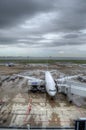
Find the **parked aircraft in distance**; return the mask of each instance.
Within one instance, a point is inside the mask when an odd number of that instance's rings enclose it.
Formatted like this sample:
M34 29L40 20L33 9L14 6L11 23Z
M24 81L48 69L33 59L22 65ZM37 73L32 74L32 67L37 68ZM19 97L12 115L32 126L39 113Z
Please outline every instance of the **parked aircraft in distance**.
M6 63L5 66L10 67L14 66L14 63L9 62L11 63Z

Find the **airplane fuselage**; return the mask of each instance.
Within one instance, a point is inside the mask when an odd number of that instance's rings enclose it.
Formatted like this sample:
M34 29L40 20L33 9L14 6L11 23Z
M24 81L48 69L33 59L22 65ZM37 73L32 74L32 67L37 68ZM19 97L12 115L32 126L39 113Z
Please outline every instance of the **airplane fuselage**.
M46 90L49 95L53 97L54 96L55 96L57 92L56 85L52 76L50 72L48 71L46 71L45 74L45 84Z

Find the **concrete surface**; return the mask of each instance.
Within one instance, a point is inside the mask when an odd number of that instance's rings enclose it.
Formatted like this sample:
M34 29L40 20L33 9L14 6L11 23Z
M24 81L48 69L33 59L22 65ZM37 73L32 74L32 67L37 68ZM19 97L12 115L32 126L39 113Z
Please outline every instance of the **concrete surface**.
M0 90L0 126L26 126L29 124L32 126L57 126L66 127L64 126L69 126L69 127L74 125L74 120L75 120L81 117L86 117L86 106L77 107L77 106L72 103L70 104L68 101L66 96L62 94L57 94L54 100L50 100L52 99L45 93L38 93L40 92L34 93L28 92L28 89L29 87L26 79L21 78L17 78L13 79L13 74L18 73L24 74L25 75L29 75L44 79L44 76L41 70L45 70L46 68L46 66L40 65L40 69L39 70L39 66L35 65L31 67L31 64L30 67L32 68L25 68L22 64L20 67L18 66L12 68L2 67L2 69L0 68L1 76L0 74L1 79ZM49 66L49 70L56 70L56 72L52 73L53 77L56 78L66 75L78 74L78 70L77 72L78 68L80 71L79 73L83 73L82 68L81 70L77 64L77 67L72 65L71 69L66 65L64 68L61 63L61 67L60 65L51 65ZM4 81L1 80L4 78ZM59 70L57 69L59 66ZM6 77L9 76L9 78Z

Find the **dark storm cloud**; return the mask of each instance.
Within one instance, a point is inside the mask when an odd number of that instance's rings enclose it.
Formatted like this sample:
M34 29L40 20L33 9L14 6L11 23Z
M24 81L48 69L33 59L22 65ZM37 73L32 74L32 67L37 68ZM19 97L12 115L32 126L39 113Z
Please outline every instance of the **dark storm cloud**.
M7 27L13 24L16 24L20 22L25 19L33 17L33 15L37 14L38 13L44 12L48 12L49 10L53 8L54 5L53 4L52 0L47 0L47 3L46 0L0 0L0 27L4 27L5 26Z
M56 3L59 3L56 5L59 5L59 9L58 14L59 12L59 19L57 14L57 18L53 20L53 22L50 26L51 32L52 30L54 31L67 32L78 31L82 29L86 28L86 1L82 0L60 0ZM58 9L58 6L57 7Z
M64 36L64 38L69 39L76 38L80 37L79 36L78 32L77 34L68 34Z
M50 47L57 46L55 47L66 45L84 45L86 40L86 36L83 31L84 30L86 30L86 1L84 0L0 0L0 30L1 28L0 35L0 44L3 45L15 45L22 46L23 42L25 45L32 46L40 46L44 47L48 46ZM55 38L55 39L50 37L49 39L45 38L44 35L49 34L49 33L57 35L59 34L60 36L60 38ZM26 21L27 19L28 23L26 25ZM28 27L28 26L32 26L33 27ZM45 42L42 41L45 40Z
M69 41L71 42L65 41L58 41L60 42L55 41L51 43L46 43L46 47L55 47L64 46L64 49L68 44L69 46L74 45L78 45L85 44L85 42L81 42L80 40L80 42L76 41ZM45 46L44 44L43 46Z

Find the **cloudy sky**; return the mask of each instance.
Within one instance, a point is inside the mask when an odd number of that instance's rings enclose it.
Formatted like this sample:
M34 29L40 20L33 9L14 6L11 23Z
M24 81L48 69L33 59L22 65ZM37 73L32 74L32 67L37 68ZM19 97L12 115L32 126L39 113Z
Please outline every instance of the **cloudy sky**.
M86 0L0 0L0 56L51 56L55 56L55 57L59 56L64 57L68 56L73 57L86 57Z

